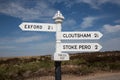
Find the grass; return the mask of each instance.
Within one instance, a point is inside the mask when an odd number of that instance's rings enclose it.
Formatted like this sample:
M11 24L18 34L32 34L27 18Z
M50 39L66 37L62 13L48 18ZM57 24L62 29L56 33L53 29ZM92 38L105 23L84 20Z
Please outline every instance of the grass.
M50 75L54 76L54 61L52 61L50 56L40 56L36 57L32 57L12 58L7 58L0 59L0 79L3 80L23 80L25 78L35 76L46 76ZM87 74L95 72L99 70L102 71L120 71L120 52L117 52L119 54L115 54L116 52L106 52L101 55L103 53L95 53L85 54L83 55L79 54L71 55L71 57L70 61L68 61L62 62L62 73L65 74L82 75L87 75ZM106 54L109 53L109 55ZM98 54L100 55L96 55L97 54Z
M25 73L29 71L30 73L28 75L31 73L33 73L39 70L40 69L44 69L40 72L38 73L41 74L45 74L43 75L47 74L47 70L51 69L54 65L52 64L55 64L51 61L47 61L43 60L44 61L40 60L42 61L32 61L25 63L16 63L15 65L14 61L11 65L11 63L9 64L10 63L6 64L0 64L0 79L3 80L14 80L15 79L16 80L17 77L22 77L22 78L26 75L22 75ZM43 70L46 70L46 72L43 72Z

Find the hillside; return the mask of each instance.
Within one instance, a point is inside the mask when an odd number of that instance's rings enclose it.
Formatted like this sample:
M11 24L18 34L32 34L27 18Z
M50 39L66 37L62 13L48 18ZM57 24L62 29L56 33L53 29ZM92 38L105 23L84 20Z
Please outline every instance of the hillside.
M25 78L45 76L54 76L54 62L55 61L51 60L51 56L47 55L48 56L32 56L14 57L1 57L0 60L0 79L5 80L24 80ZM62 62L62 74L69 75L74 75L78 76L83 75L87 75L91 73L95 73L101 71L105 71L109 72L120 71L120 51L112 51L110 52L102 52L86 53L82 53L70 54L70 61L68 61Z

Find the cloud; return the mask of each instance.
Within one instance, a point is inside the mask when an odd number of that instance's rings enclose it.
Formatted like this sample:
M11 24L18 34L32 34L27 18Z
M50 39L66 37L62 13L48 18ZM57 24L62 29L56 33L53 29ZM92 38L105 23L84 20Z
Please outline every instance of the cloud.
M116 20L115 23L120 23L120 20Z
M120 0L76 0L76 3L85 3L89 5L93 8L95 9L99 9L101 5L109 3L118 5L119 7L120 5Z
M37 41L42 39L42 37L38 36L31 36L29 37L21 37L15 40L15 42L19 43L23 43L30 42Z
M72 19L67 19L64 24L65 25L75 25L76 23L76 21Z
M103 50L106 51L107 51L120 50L120 38L111 38L111 39L101 42L102 46L103 46Z
M74 28L77 23L76 22L74 19L68 19L63 22L63 27L65 27L62 29L66 29L65 28L68 29Z
M53 54L55 50L55 40L52 40L50 35L44 35L40 36L40 34L38 35L33 35L26 37L26 36L10 38L12 37L4 37L1 39L0 40L0 56L25 56L25 55L29 56L32 55L30 56L35 55L33 56L38 55L42 55Z
M41 55L49 55L47 54L51 55L54 54L55 50L55 42L54 41L52 42L48 42L38 43L40 42L36 43L24 44L16 44L18 45L14 44L9 44L2 46L0 46L0 52L1 50L0 56L4 57L7 56L5 57L10 56L33 56L38 55L36 56Z
M67 0L54 0L50 2L54 3L53 4L59 3L63 3L65 6L70 8L71 7L76 4L79 4L84 3L90 5L90 7L95 9L99 9L101 5L109 3L111 4L115 4L119 6L120 6L120 0L73 0L75 1ZM49 1L50 1L50 0L49 0Z
M55 0L51 1L51 0L46 1L40 0L32 0L34 1L29 0L31 1L27 0L23 1L19 0L11 0L9 1L1 1L0 4L0 13L1 13L15 17L19 18L25 21L36 20L41 20L43 21L51 19L52 16L53 18L54 13L55 15L56 10L53 6L57 3L62 3L66 6L64 7L71 7L76 4L78 4L85 3L89 5L93 8L98 9L100 5L101 6L103 4L110 3L118 5L120 5L120 0L76 0L72 2L69 0Z
M103 30L106 34L107 33L120 32L120 25L115 25L105 24L102 29L102 32Z
M6 49L16 49L16 46L11 46L3 45L5 46L0 46L0 48L1 50Z
M34 49L33 46L31 49L33 49L36 51L37 49L37 53L41 52L41 54L51 54L55 53L55 41L49 41L51 42L46 42L34 45Z
M85 3L89 5L93 8L98 9L98 3L97 5L98 0L77 0L77 3Z
M0 45L12 44L25 43L39 41L43 40L47 38L48 38L48 36L44 36L36 35L31 35L29 36L25 37L27 36L17 37L4 37L0 38Z
M86 17L82 19L84 20L83 21L80 26L82 27L80 28L86 29L84 28L92 27L94 23L94 21L98 19L98 17Z
M48 4L44 1L45 2L41 1L32 1L34 2L30 1L25 1L21 2L17 1L10 1L12 2L9 2L5 3L7 2L1 3L0 4L0 13L4 13L4 14L19 18L23 20L40 20L44 18L49 18L49 17L53 16L53 15L55 12L55 10ZM26 4L31 4L32 3L35 5L28 5Z

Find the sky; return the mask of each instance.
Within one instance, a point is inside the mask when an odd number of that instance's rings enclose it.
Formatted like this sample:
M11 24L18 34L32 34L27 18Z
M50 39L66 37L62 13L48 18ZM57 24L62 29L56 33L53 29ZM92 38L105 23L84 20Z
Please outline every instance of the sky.
M97 31L101 32L103 35L102 39L96 40L82 40L72 41L75 42L81 43L85 42L89 43L90 42L94 42L99 43L102 47L103 48L99 51L113 51L117 50L120 51L120 0L0 0L0 57L19 56L29 56L50 55L54 54L55 50L55 42L56 38L55 36L55 32L46 32L22 31L19 27L19 25L23 22L47 23L55 23L53 19L53 17L58 10L62 13L65 18L62 24L62 31ZM65 42L72 42L70 41L62 41Z

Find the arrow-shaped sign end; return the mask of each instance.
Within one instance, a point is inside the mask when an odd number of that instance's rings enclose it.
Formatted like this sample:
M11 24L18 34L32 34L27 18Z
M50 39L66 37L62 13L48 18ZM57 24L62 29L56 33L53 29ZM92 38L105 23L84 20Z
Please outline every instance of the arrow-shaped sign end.
M101 32L100 32L99 33L101 39L103 35Z
M97 31L94 33L94 38L96 39L100 39L103 35L101 32Z
M22 22L19 26L22 31L23 29L23 24Z
M103 48L102 47L101 45L97 43L98 47L98 51L99 51Z

